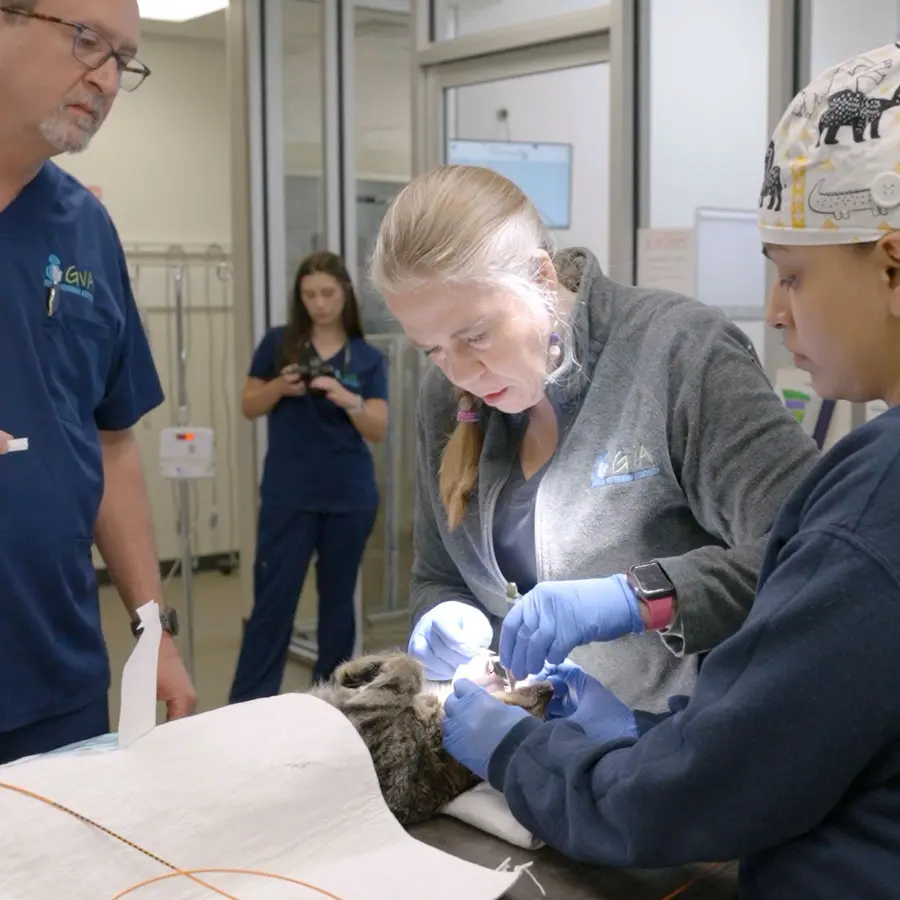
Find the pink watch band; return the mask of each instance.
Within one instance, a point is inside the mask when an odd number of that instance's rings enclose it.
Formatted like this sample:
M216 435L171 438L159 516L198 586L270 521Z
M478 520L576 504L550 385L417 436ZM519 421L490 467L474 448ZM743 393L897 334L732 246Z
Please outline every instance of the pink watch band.
M642 601L647 607L649 614L649 620L646 625L647 631L654 631L661 630L671 625L674 618L674 594L651 600L643 599Z

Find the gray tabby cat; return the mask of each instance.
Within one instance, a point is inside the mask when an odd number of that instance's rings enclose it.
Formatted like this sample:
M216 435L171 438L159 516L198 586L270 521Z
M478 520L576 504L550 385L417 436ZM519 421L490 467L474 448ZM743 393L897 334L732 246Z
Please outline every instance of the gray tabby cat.
M437 696L426 691L424 673L421 664L402 651L363 656L339 667L329 682L312 687L307 693L331 704L348 718L361 736L372 757L382 793L389 808L401 824L405 826L423 822L437 814L445 805L479 783L479 779L445 752L442 746L441 701ZM505 703L521 707L541 719L554 690L550 684L543 682L495 695Z

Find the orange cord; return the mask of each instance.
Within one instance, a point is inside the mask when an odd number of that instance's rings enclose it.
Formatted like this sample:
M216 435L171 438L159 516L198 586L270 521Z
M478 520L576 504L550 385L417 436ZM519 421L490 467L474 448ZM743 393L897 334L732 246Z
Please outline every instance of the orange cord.
M171 878L185 877L227 900L239 900L231 894L197 877L198 875L217 874L244 874L277 880L307 888L330 900L343 900L340 897L312 884L287 876L255 870L234 868L213 868L186 870L180 868L93 820L55 801L27 789L0 781L0 789L23 795L63 812L96 829L144 855L172 871L166 874L153 877L134 885L115 895L111 900L121 900L141 889ZM674 900L699 881L711 874L723 864L717 863L710 866L683 885L660 900Z
M286 876L254 870L233 869L229 868L185 870L176 866L89 818L55 801L27 789L0 781L0 789L16 793L30 798L63 812L96 829L144 855L173 872L143 881L115 895L111 900L119 900L140 889L170 878L185 877L227 900L239 900L231 894L197 877L197 875L218 873L245 874L282 881L304 887L332 900L342 900L338 896L309 883Z
M695 876L679 888L661 898L661 900L674 900L686 892L690 888L703 879L707 877L724 864L716 863L709 866Z
M199 874L242 874L269 878L308 888L332 900L342 900L336 895L332 894L325 890L303 881L286 876L261 872L254 870L231 868L213 868L209 869L199 869L168 873L157 876L135 885L116 895L111 900L120 900L142 888L170 879L185 876L189 877Z

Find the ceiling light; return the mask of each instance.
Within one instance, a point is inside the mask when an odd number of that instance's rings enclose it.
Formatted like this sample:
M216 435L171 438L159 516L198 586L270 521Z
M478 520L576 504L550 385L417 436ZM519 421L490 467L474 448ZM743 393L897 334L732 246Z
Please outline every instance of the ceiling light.
M173 22L183 22L204 16L227 8L229 0L139 0L139 9L141 18Z

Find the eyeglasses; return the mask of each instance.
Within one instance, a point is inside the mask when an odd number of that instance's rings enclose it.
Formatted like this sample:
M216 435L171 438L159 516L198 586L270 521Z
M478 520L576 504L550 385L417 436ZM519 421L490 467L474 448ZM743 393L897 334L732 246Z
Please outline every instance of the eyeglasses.
M72 49L74 57L91 71L101 69L111 58L116 61L120 89L130 92L135 91L151 73L150 69L131 56L118 52L106 38L94 30L82 24L35 12L11 7L0 6L0 12L63 26L74 30Z

